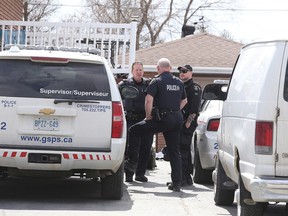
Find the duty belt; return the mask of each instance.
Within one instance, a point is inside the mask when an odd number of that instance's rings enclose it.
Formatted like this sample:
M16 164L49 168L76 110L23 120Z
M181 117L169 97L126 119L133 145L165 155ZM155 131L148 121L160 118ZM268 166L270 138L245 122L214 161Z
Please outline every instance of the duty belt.
M177 110L165 109L159 109L160 116L161 115L167 115L173 112L177 112Z
M174 112L178 112L175 110L167 109L163 109L153 108L152 113L153 119L157 121L160 121L165 118L170 114Z

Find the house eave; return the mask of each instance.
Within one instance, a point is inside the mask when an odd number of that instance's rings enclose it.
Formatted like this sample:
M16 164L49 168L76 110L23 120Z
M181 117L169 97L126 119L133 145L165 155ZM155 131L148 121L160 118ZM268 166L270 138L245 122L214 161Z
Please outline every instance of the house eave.
M224 75L231 75L232 73L233 68L219 67L193 67L193 74L200 74L207 75L211 74ZM144 71L147 72L157 72L157 70L156 65L144 65ZM171 71L171 72L175 73L179 72L178 71L177 67L173 67Z

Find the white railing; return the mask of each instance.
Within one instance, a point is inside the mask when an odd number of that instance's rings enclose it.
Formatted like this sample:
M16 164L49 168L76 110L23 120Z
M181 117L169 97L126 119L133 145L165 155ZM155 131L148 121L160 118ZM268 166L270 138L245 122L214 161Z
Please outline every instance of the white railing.
M136 43L136 33L137 23L134 21L128 24L102 23L84 23L52 22L39 22L17 21L4 21L0 20L0 40L1 50L2 52L6 44L28 45L37 46L45 46L88 48L98 48L100 51L102 56L106 58L110 64L113 73L129 73L131 66L135 59Z

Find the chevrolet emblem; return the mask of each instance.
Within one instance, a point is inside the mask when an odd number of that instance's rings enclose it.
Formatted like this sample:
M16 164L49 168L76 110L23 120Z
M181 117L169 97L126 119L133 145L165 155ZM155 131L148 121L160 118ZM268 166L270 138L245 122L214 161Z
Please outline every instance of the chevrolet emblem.
M44 109L40 109L39 114L50 115L55 113L55 109L45 108Z

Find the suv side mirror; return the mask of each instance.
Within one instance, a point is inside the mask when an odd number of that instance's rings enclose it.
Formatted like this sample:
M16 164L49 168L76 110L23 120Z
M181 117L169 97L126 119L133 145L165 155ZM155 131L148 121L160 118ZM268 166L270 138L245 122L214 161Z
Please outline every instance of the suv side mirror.
M133 99L138 97L139 96L139 92L137 88L133 86L125 86L121 88L120 93L122 98L127 99Z
M202 95L202 99L207 100L222 100L222 101L226 100L227 96L227 84L209 84L207 85L206 85L203 91Z

